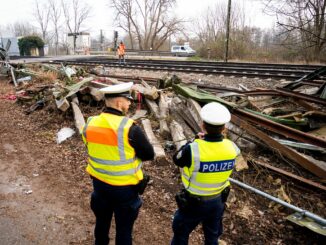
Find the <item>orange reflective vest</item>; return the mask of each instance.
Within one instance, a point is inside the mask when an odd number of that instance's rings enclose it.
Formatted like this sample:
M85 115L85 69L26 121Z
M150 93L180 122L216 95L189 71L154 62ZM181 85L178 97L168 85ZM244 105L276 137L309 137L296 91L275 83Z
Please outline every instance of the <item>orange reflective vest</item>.
M118 55L125 55L125 49L126 49L124 44L120 44L118 48Z
M103 113L97 116L89 118L85 126L84 125L82 136L88 152L88 164L86 170L90 175L102 181L111 185L121 186L138 184L143 178L143 173L141 168L142 164L141 160L137 158L134 148L129 144L128 135L130 128L134 121L125 117L107 113Z

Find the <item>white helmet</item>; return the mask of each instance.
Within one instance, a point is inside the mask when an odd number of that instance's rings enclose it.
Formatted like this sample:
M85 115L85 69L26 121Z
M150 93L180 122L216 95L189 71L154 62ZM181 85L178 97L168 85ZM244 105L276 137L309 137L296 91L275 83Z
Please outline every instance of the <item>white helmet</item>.
M223 125L231 120L231 115L229 111L226 107L219 103L215 102L212 102L207 104L201 109L200 113L202 120L207 123L213 125Z
M128 83L124 83L113 85L100 89L100 93L101 91L104 95L108 95L111 97L120 97L118 96L129 98L127 99L133 100L132 96L130 94L131 87L133 86L133 82L126 82Z

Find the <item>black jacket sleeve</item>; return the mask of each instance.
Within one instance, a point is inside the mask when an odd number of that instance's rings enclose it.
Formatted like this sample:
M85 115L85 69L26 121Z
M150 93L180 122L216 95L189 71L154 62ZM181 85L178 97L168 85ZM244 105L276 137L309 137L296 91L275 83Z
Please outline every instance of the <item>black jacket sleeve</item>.
M181 147L180 150L175 153L173 157L173 160L176 165L180 167L190 167L191 165L191 149L189 144L192 142L188 142L188 143Z
M146 136L138 125L133 124L130 129L129 132L128 136L130 145L135 149L136 155L139 158L143 161L152 160L154 157L154 151L153 147L148 140Z

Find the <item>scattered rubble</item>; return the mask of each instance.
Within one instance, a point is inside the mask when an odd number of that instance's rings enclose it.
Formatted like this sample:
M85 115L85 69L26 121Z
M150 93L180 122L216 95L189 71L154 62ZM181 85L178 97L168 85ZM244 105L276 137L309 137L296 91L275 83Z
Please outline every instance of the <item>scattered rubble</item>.
M234 84L221 82L219 78L207 78L215 81L194 80L191 76L170 74L160 77L156 74L157 84L140 77L135 79L132 93L136 103L130 116L143 126L145 133L155 148L157 166L171 168L171 149L178 149L188 141L193 139L200 130L199 110L203 104L212 101L217 101L228 107L232 113L232 119L224 134L235 141L241 149L242 155L237 164L234 176L243 181L255 186L256 180L270 194L290 203L304 204L299 196L307 193L297 193L292 196L287 186L280 179L266 178L266 173L275 174L296 185L305 185L323 192L318 198L325 198L326 162L325 152L326 146L326 118L325 83L317 83L313 87L302 84L302 80L287 84L282 88L278 83L270 81L266 84L261 84L256 79L251 86L238 82ZM85 118L99 113L99 108L104 106L103 95L99 92L99 88L123 82L123 79L110 77L110 71L103 67L69 67L52 65L34 64L14 69L17 85L15 94L2 96L3 99L15 98L17 102L26 107L25 114L32 114L37 110L58 111L62 114L71 113L74 117L75 128L79 131L85 123ZM254 206L250 206L249 201L242 199L236 195L229 199L229 210L226 214L228 232L241 239L235 227L235 221L245 224L252 219L260 220L254 216L267 216L272 217L271 212L285 212L281 206L274 208L273 204L264 208L273 210L261 211ZM160 187L173 188L165 194L172 195L177 192L175 184L160 183ZM157 195L153 193L153 188L149 188L148 193L144 195L145 203ZM322 208L315 205L311 211L325 217L326 213ZM232 242L232 237L226 233L224 240ZM175 179L178 179L178 171L174 171ZM236 186L234 192L242 191ZM154 178L165 178L156 174ZM259 230L260 224L253 225ZM171 207L168 213L173 214ZM197 241L202 240L199 235ZM233 211L239 208L239 212ZM266 85L265 89L260 87Z

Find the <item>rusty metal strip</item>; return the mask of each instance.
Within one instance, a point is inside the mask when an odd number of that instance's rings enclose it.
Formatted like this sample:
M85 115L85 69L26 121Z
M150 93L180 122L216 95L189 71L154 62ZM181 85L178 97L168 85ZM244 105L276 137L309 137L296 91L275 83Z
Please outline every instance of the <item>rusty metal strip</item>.
M313 104L309 103L305 102L307 101L301 100L302 99L296 100L295 98L291 98L290 100L291 102L299 105L305 108L306 110L311 111L316 111L318 110L317 107L313 106Z
M266 163L263 163L255 161L252 160L253 163L267 168L281 174L292 178L300 181L306 184L313 186L322 190L326 191L326 186L323 185L305 178L296 175L282 169L278 168Z
M212 89L218 91L226 91L235 92L240 94L244 94L250 96L260 96L264 95L271 96L277 96L290 97L298 99L301 99L307 102L317 103L322 105L326 105L326 100L324 99L309 95L291 91L284 89L280 88L272 89L256 90L246 91L238 90L240 89L230 88L220 87L212 85L204 85L196 83L190 83L197 85L197 87L205 89Z
M326 141L322 139L312 135L303 132L284 125L274 122L264 118L257 115L254 115L241 109L234 108L232 111L233 114L241 118L242 119L246 120L264 127L274 132L275 133L280 134L288 138L295 139L299 141L304 143L308 143L322 147L326 148Z
M290 97L303 100L307 102L318 103L316 104L326 105L326 100L324 99L309 95L296 92L290 91L284 89L278 88L274 90L275 89L260 90L242 91L238 89L228 88L218 87L210 85L204 85L193 83L191 84L195 84L200 88L213 90L220 91L228 91L246 95L249 96L264 96L262 95L271 96L275 96Z
M300 165L304 168L311 172L322 179L326 179L326 169L324 169L316 165L315 164L304 157L300 155L295 151L288 147L281 144L263 132L257 129L256 128L240 118L234 115L232 115L231 122L237 125L252 135L259 138L260 139L267 145L271 147L279 152L284 156L288 158L294 162Z
M259 96L263 95L276 96L290 97L298 99L301 99L307 102L317 103L322 105L326 105L326 100L316 97L309 95L296 92L290 91L283 89L277 88L274 90L262 90L242 91L235 91L249 96Z
M316 97L300 93L291 91L285 89L279 88L274 89L284 96L288 96L300 99L302 99L308 102L318 103L319 104L326 105L326 100Z

